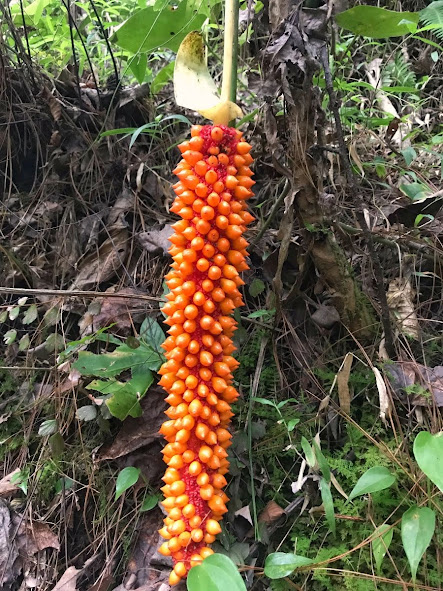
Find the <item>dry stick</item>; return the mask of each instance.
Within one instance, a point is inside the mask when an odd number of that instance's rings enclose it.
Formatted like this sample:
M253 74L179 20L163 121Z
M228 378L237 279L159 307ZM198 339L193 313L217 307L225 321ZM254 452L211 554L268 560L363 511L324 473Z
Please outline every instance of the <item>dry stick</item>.
M142 300L160 302L162 298L142 294L112 293L91 291L73 290L41 289L15 288L0 287L0 295L5 294L46 296L67 297L101 298L115 298L117 297L125 299Z
M361 227L372 259L376 286L381 308L381 319L384 330L386 351L391 358L395 357L396 353L392 328L390 320L390 314L385 290L381 265L378 254L374 247L374 242L363 212L364 203L350 166L339 112L339 103L333 88L333 83L329 65L329 57L326 43L321 50L321 60L325 75L325 82L330 101L330 107L334 116L336 127L336 131L339 148L341 162L346 175L347 181L357 200L356 216Z

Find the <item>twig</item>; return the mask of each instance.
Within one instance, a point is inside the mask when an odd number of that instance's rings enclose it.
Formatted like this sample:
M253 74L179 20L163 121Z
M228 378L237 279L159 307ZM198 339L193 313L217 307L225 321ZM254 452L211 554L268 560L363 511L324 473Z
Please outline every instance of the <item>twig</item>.
M109 298L117 297L127 299L142 300L160 302L161 298L156 297L143 294L137 295L138 294L114 293L87 291L74 290L38 289L16 288L0 287L0 295L5 294L28 295L35 295L63 297L83 297L92 299L101 297L106 298L111 297Z
M329 63L329 57L326 43L321 50L321 60L325 75L325 83L330 101L330 107L335 119L337 137L342 165L349 185L358 202L356 213L357 218L368 246L369 252L372 259L376 287L380 303L381 311L381 320L384 327L386 351L392 359L396 354L394 343L394 338L390 318L390 313L385 290L382 269L379 257L374 245L373 237L366 222L363 210L364 208L364 203L350 166L339 111L339 103L333 88L333 83Z

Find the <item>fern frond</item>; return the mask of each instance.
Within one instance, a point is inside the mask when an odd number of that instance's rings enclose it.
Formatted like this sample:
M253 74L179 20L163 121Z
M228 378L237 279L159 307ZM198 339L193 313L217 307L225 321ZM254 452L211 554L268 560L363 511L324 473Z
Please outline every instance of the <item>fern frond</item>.
M437 0L432 2L424 9L420 13L420 21L426 26L430 26L437 37L443 40L443 0Z

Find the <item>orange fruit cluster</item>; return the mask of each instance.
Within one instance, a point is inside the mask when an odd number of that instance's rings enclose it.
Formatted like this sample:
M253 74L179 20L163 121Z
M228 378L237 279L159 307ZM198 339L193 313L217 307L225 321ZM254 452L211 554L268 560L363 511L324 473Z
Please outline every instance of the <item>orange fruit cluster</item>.
M160 370L160 383L167 392L167 418L160 430L167 442L163 452L167 468L162 489L166 499L162 502L168 514L159 533L167 540L159 547L160 554L173 557L174 567L168 582L174 585L187 575L188 570L213 552L209 547L221 530L220 523L229 499L223 491L229 466L227 450L231 443L231 435L227 429L232 415L230 404L238 398L238 393L232 385L232 372L239 364L232 354L235 348L231 340L237 324L231 315L234 309L243 304L239 288L244 283L238 274L248 268L246 261L248 243L242 235L253 217L247 210L246 200L252 195L251 146L243 140L241 132L228 126L192 126L190 139L179 146L183 158L174 171L179 180L173 187L177 196L171 208L182 219L172 226L175 232L170 238L173 263L165 279L170 291L163 309L170 327L163 346L167 360Z

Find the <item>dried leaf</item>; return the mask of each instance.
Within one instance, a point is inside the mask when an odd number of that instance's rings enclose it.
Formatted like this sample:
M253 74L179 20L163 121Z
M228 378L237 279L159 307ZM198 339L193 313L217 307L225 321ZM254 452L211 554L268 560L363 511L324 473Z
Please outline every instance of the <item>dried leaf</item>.
M386 417L390 416L391 410L390 399L388 395L387 388L384 380L378 368L374 367L372 369L375 376L377 389L378 390L379 398L380 413L379 415L383 422L386 423Z
M413 362L408 362L393 362L386 366L386 372L396 395L403 399L405 395L402 393L406 390L408 399L413 405L430 406L434 404L439 407L443 407L443 366L436 366L432 368ZM414 386L416 391L411 391Z
M52 590L53 591L77 591L77 579L81 573L81 569L71 566L65 572Z
M127 251L128 243L128 234L126 228L118 228L110 232L110 236L100 247L98 252L94 252L84 258L81 263L77 276L70 288L70 290L84 289L109 280L114 276L124 263Z
M164 392L159 388L151 388L148 396L142 399L141 404L143 413L141 417L135 418L130 417L125 420L123 426L112 443L102 447L99 454L99 460L114 460L133 452L138 449L147 445L160 438L159 429L163 421L163 414L165 406L164 399Z
M409 279L397 278L390 282L387 293L387 302L390 309L396 320L399 331L416 340L419 340L420 330L417 316L414 307L413 301L416 295Z
M143 232L138 235L138 241L144 250L151 254L156 255L161 254L168 257L168 250L170 246L169 238L173 233L171 226L167 225L162 228L154 228L148 232Z
M27 524L27 529L35 544L38 551L44 550L46 548L53 548L59 551L60 547L60 544L57 536L50 528L46 523L34 521L32 524Z
M235 512L235 516L240 516L247 520L252 526L254 524L253 523L250 510L249 505L246 505Z
M118 291L113 287L106 290L106 293L115 294L110 297L100 298L93 300L89 306L87 311L79 322L80 334L83 336L94 333L101 328L114 324L116 329L126 334L132 332L134 323L141 322L150 308L149 303L146 299L138 299L124 296L142 296L146 293L132 288L124 288Z
M286 512L281 508L278 504L271 500L267 504L260 515L257 521L267 524L271 524L275 521L282 515Z
M4 477L0 481L0 497L5 497L10 495L14 493L19 489L17 485L11 482L14 476L20 472L19 467L12 472Z
M349 380L353 359L353 354L348 352L345 357L343 362L337 374L337 387L338 391L340 408L344 412L349 415L351 408L351 395L349 387Z

